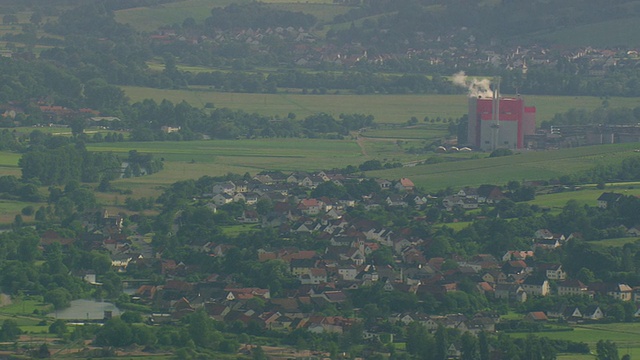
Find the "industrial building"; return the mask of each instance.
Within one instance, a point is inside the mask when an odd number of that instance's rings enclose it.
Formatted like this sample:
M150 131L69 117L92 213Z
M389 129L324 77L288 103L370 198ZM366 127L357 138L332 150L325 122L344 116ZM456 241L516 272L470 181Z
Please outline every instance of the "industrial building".
M468 145L484 151L492 151L498 148L521 149L526 147L525 136L535 134L536 117L536 107L527 107L523 98L519 96L515 97L499 97L499 91L493 90L493 97L469 97Z

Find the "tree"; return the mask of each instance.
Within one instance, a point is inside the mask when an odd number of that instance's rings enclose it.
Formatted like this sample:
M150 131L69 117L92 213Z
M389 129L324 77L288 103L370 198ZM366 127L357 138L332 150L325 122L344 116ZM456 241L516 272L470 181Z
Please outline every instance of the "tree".
M619 356L617 347L616 343L615 343L610 340L599 340L596 347L597 355L597 360L619 360Z
M100 329L96 335L96 342L98 345L120 347L131 345L134 341L131 326L119 318L112 318Z
M44 296L44 300L49 303L53 304L55 309L61 309L70 306L71 299L71 295L67 289L63 288L58 288L47 291Z
M448 344L446 330L441 324L437 329L435 335L435 345L434 360L446 360L448 356Z
M478 346L478 341L475 336L473 336L470 332L466 332L460 337L461 345L461 360L480 360L480 356Z
M595 281L596 279L594 273L589 269L584 267L580 269L576 275L576 278L585 284L589 284Z
M94 251L91 252L92 257L91 262L93 268L96 272L96 274L100 275L104 274L110 270L112 266L112 262L110 257L107 254Z
M196 345L201 347L216 348L219 342L220 338L219 334L213 326L213 322L203 310L199 310L189 316L188 321L189 321L188 330L190 337Z
M42 358L41 359L45 358L49 358L51 357L51 353L46 342L39 347L37 353L34 355L38 358Z
M490 357L489 346L486 332L482 330L478 336L479 358L481 360L489 360Z
M123 321L130 324L133 323L138 323L142 322L142 316L139 312L133 311L125 311L120 317Z
M62 336L67 333L67 328L65 320L57 319L50 325L48 330L50 334L55 334L59 336Z
M251 350L253 360L268 360L269 358L264 351L260 345L257 346Z
M11 319L7 319L2 323L2 327L0 329L0 341L12 341L17 339L22 332L17 323L17 322Z

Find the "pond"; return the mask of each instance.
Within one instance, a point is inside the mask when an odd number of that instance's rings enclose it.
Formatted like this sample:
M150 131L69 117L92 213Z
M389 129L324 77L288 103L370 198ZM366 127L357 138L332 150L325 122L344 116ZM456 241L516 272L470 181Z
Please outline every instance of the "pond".
M71 306L67 308L48 314L48 316L59 319L68 320L98 320L103 319L106 311L111 311L113 316L119 316L122 312L112 303L92 300L80 299L71 301Z

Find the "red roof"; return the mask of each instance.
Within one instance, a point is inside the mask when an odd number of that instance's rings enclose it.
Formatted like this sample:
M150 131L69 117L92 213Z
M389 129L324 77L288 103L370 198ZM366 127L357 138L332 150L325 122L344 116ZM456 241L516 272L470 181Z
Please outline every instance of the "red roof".
M415 186L413 182L410 179L406 178L401 178L400 180L400 184L405 187L413 187Z

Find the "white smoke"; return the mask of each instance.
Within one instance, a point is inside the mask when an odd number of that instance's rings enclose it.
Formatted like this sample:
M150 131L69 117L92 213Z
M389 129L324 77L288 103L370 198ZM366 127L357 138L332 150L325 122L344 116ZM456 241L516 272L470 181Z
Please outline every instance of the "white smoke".
M483 79L470 78L465 75L464 71L460 71L452 76L452 81L455 85L467 88L469 97L480 97L491 98L493 95L491 88L491 84L490 80L485 78Z

